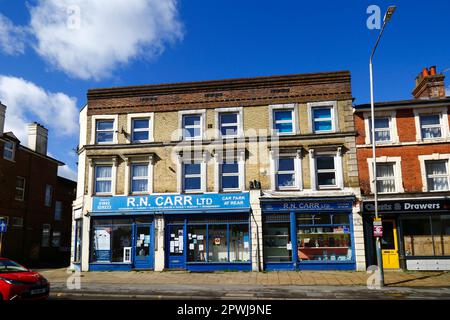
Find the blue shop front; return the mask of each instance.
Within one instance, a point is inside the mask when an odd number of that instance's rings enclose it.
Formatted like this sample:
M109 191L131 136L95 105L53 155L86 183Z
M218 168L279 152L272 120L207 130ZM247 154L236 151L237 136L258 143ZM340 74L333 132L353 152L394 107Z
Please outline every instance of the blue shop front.
M352 217L353 197L325 199L285 199L261 198L261 202L263 217L263 235L264 269L269 270L356 270L356 265L354 251L354 242Z
M230 193L222 194L212 193L210 194L168 194L136 196L94 197L91 216L90 255L89 270L117 270L154 269L155 251L155 241L164 242L165 262L165 269L181 269L202 271L225 270L251 270L250 203L248 193ZM164 220L164 239L158 239L155 228L155 216Z

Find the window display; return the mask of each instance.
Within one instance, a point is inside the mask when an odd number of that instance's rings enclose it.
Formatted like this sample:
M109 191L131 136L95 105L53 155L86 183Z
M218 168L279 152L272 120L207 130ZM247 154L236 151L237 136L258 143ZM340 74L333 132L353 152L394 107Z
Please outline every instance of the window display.
M230 262L246 262L250 261L250 247L248 227L247 225L230 225Z
M263 237L264 241L264 252L265 262L288 262L292 261L292 250L290 234L289 228L291 224L287 223L266 223L264 226L264 233Z
M201 226L188 226L187 230L188 234L188 242L189 246L188 255L188 262L206 262L206 225Z
M208 260L212 262L228 262L228 255L227 232L227 225L209 225L209 229L208 231L209 235L208 248L209 253L208 254Z

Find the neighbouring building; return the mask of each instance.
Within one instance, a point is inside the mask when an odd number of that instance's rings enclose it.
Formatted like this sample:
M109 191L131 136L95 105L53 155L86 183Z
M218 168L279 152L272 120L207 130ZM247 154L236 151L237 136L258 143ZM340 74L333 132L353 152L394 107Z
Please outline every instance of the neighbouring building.
M4 127L6 106L0 104L0 219L6 222L8 226L7 231L3 236L0 255L31 266L68 266L70 262L70 254L72 203L75 197L76 182L57 176L58 167L65 164L47 155L47 129L37 123L28 124L28 147L24 146L12 132L4 132Z
M416 85L413 91L414 99L402 101L380 102L375 104L375 128L377 175L376 179L379 198L379 210L383 226L382 251L383 267L393 269L402 268L412 270L450 270L450 133L449 129L450 97L445 96L444 74L437 74L436 67L424 68L416 79ZM373 168L370 104L355 106L355 124L357 132L357 149L360 183L363 196L362 213L364 220L367 265L376 264L376 259L372 229L374 209L373 188Z
M80 130L78 184L73 216L72 266L84 270L180 269L195 270L269 270L332 269L363 270L365 266L364 237L359 205L360 194L350 79L350 72L335 72L112 88L88 90L87 105L80 111Z

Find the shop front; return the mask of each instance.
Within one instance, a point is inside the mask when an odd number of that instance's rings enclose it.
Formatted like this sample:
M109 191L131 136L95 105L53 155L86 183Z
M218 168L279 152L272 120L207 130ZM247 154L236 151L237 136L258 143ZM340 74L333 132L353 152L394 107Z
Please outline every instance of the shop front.
M428 198L416 199L382 200L378 203L379 214L382 220L383 234L381 241L383 267L387 269L396 269L401 268L411 270L450 270L450 202L448 198ZM364 226L365 241L368 264L376 264L375 244L372 229L374 214L374 201L365 201L362 206Z
M263 240L264 266L266 270L355 270L356 266L354 250L352 212L354 197L332 199L281 199L262 198L261 202L263 217Z
M93 202L93 209L91 213L90 251L89 270L115 270L154 269L158 242L165 244L160 248L164 253L161 259L164 269L211 270L251 270L250 206L249 193L228 193L226 194L159 195L142 196L94 197ZM156 227L159 218L165 231L157 232Z

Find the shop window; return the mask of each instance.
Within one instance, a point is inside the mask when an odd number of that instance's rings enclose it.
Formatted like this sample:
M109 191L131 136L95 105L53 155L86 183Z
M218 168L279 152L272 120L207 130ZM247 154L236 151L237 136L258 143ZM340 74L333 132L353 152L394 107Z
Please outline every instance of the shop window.
M79 220L75 220L75 239L74 258L74 262L77 263L81 262L81 258L82 238L82 219L77 219Z
M221 181L221 189L224 191L231 190L235 190L240 188L239 181L239 165L237 161L232 161L234 162L227 162L220 165Z
M188 262L207 262L207 255L206 257L207 250L207 244L206 246L207 237L206 224L201 226L188 226L187 230L188 234L188 243L189 247L188 254Z
M290 222L279 222L277 223L264 223L264 233L263 237L264 241L264 259L266 263L292 262L292 246L290 234Z
M16 185L15 200L22 201L24 200L25 190L25 178L21 177L17 177L16 180Z
M250 261L250 246L248 225L236 225L232 224L229 226L230 240L230 262L246 262Z
M202 134L202 115L198 114L194 115L183 115L182 118L182 122L183 138L186 140L190 140L198 138L200 138Z
M276 134L289 134L294 133L294 109L283 109L279 110L274 110L273 113L273 128Z
M422 139L429 139L438 138L442 137L442 130L441 126L440 115L438 114L423 114L425 115L420 115L420 127Z
M449 181L448 164L448 160L437 160L435 161L425 161L426 169L427 180L428 190L431 191L444 191L449 190Z
M100 194L108 194L112 193L112 166L107 166L97 165L99 166L95 166L95 193Z
M59 248L61 245L61 232L59 231L53 231L52 236L52 242L51 246L55 248Z
M144 142L148 142L150 139L150 119L148 118L139 118L137 119L132 119L132 142L135 143Z
M50 243L50 231L51 227L50 224L43 224L42 228L42 232L41 245L43 247L49 247Z
M55 221L60 221L62 218L62 202L60 201L56 201L55 204L55 210L54 217Z
M202 183L201 164L199 163L184 163L183 166L183 187L184 191L201 191L202 189Z
M299 261L322 261L326 262L347 261L353 260L352 259L351 235L348 214L331 214L323 213L313 215L313 225L306 225L301 213L297 217L297 237L298 257ZM305 221L309 222L309 219Z
M377 164L377 189L379 193L392 193L396 192L395 181L395 173L394 169L395 163L387 163L383 164Z
M219 119L220 133L222 137L235 137L238 135L239 125L239 113L235 112L225 112L219 114Z
M51 185L46 185L45 188L45 206L50 207L51 207L52 203L52 201L53 189Z
M131 167L131 189L132 193L144 193L148 192L148 183L149 179L148 174L148 169L149 165L150 164L147 163L143 164L133 164Z
M114 120L97 120L96 123L96 143L111 143L113 142L114 134Z
M3 154L4 159L8 160L13 161L14 159L15 143L11 141L5 141L4 145Z
M316 160L317 180L318 188L322 188L337 187L336 171L335 160L335 156L316 156Z
M227 232L227 225L209 225L208 230L208 262L228 262L228 255Z
M334 130L333 121L333 107L320 107L316 108L312 108L313 127L313 131L317 133L324 132L330 132Z
M387 142L391 141L391 119L388 117L385 117L381 118L375 118L375 141L378 142ZM369 118L370 140L371 142L372 140L372 136L371 132L372 128L371 118Z

